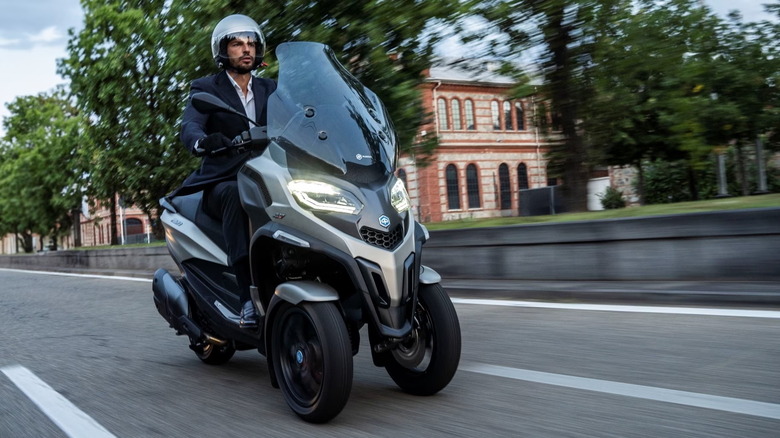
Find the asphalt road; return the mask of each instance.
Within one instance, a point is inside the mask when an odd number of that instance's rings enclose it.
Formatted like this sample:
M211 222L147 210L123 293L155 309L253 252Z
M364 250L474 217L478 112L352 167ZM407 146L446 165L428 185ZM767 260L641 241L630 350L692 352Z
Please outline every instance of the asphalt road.
M455 297L464 339L461 366L450 386L436 396L420 398L401 393L385 372L372 365L366 342L355 359L354 381L350 401L338 417L324 426L301 422L287 407L280 391L270 386L265 358L252 351L239 352L228 364L216 367L202 364L154 309L150 281L79 277L0 270L0 438L35 437L366 437L454 437L779 437L780 420L780 312L718 309L607 307L537 303L538 308L508 301L477 302Z

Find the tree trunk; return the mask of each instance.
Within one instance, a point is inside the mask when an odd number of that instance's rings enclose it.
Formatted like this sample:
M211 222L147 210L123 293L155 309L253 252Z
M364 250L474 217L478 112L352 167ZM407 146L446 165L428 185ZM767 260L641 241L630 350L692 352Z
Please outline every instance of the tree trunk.
M638 171L637 180L638 178L637 188L639 203L642 206L646 205L645 196L645 181L643 168L641 160L636 165Z
M76 208L72 211L73 221L73 229L74 243L74 247L81 247L82 245L81 226L80 222L81 210L80 208Z
M116 197L115 195L110 198L110 245L119 245L117 219L117 204Z
M688 165L687 170L689 189L692 200L699 200L699 196L697 180L695 171L692 165Z
M737 166L736 170L737 172L737 178L740 183L740 191L742 196L749 196L749 185L747 175L744 153L742 144L738 142L736 146L736 150Z
M588 175L587 156L584 142L577 131L578 109L576 96L572 54L569 46L573 39L570 26L565 23L566 15L565 5L557 3L545 10L549 20L549 24L545 32L548 36L547 43L552 54L550 78L552 104L559 117L560 124L564 138L562 166L563 164L563 193L566 209L572 212L587 211L587 191Z

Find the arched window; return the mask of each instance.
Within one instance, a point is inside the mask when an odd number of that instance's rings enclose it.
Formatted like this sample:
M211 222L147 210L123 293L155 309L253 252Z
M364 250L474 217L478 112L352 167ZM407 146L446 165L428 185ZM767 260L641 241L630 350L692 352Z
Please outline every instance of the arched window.
M514 106L515 104L515 111L517 123L517 130L520 131L525 130L525 124L523 104L521 101L515 101Z
M461 208L460 204L459 189L457 169L455 165L451 164L446 167L446 179L447 189L448 209L451 210L458 210Z
M509 101L504 101L503 104L504 121L504 125L506 130L513 130L513 125L512 116L511 105Z
M475 119L473 101L469 99L465 101L465 110L466 130L476 130L475 123Z
M462 128L461 118L460 105L460 101L457 99L452 99L451 104L452 124L454 130L461 130Z
M399 179L403 182L405 188L408 190L407 179L407 175L404 169L403 168L399 168L397 172L397 175Z
M526 164L520 163L517 168L518 176L518 187L520 190L529 189L529 183Z
M473 164L469 164L466 169L467 187L468 201L468 205L470 209L480 208L479 180L478 175L477 167Z
M497 101L492 101L491 104L491 112L493 128L495 130L499 130L501 129L499 109L499 105Z
M447 130L449 129L446 100L443 98L438 98L438 112L439 130Z
M499 167L500 200L500 206L502 210L506 210L511 209L511 188L509 171L508 164L502 163Z
M136 218L129 218L125 220L125 231L127 235L143 234L143 224L141 220Z

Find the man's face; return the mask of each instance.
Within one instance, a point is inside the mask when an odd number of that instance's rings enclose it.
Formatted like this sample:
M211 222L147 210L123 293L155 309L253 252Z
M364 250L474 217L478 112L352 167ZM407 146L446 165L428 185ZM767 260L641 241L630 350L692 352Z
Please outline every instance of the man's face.
M256 43L253 39L246 37L237 37L227 43L227 54L229 58L231 66L236 69L239 73L246 73L251 72L256 52Z

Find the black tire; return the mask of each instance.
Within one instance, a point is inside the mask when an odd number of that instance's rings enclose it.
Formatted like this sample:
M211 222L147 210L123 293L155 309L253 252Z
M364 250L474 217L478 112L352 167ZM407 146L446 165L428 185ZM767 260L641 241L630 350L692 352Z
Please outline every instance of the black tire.
M200 360L209 365L220 365L228 362L232 358L236 351L234 347L230 344L227 344L223 346L216 346L208 343L201 346L194 347L193 349Z
M457 370L461 352L461 335L459 321L453 305L449 297L439 284L420 285L417 307L415 311L413 332L411 338L387 353L385 367L392 380L404 391L411 394L425 396L435 394L448 385Z
M284 304L274 319L272 334L272 356L274 371L287 404L298 416L307 421L315 423L327 422L340 413L348 400L351 390L353 375L352 351L349 337L344 321L335 305L329 302L303 303L299 305Z

